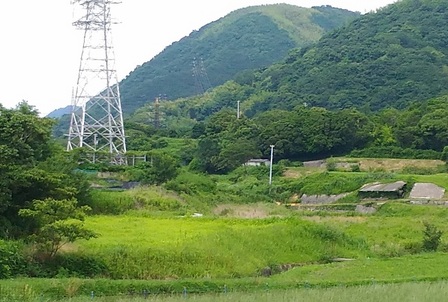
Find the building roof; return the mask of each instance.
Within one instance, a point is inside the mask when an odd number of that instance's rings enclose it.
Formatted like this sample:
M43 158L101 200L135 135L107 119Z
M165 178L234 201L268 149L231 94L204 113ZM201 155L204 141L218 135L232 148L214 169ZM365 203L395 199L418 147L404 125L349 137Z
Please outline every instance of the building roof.
M398 192L403 189L406 184L406 182L400 181L396 181L398 182L382 184L383 183L373 183L364 185L359 191L362 192Z

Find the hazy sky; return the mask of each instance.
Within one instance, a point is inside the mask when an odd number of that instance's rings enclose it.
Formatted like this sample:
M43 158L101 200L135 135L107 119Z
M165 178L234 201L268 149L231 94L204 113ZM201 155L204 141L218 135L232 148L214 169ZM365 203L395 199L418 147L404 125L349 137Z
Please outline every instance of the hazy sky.
M0 2L0 103L6 107L12 107L22 100L26 100L44 115L53 110L70 104L73 85L75 85L82 44L82 35L72 25L74 18L73 7L70 0L10 0ZM239 8L262 4L287 3L305 7L328 5L365 13L397 1L395 0L297 0L281 1L259 0L231 0L221 1L191 0L187 1L179 0L122 0L121 4L115 5L112 12L115 19L121 22L113 27L113 37L118 75L120 80L141 64L151 59L166 47L210 22L218 19Z

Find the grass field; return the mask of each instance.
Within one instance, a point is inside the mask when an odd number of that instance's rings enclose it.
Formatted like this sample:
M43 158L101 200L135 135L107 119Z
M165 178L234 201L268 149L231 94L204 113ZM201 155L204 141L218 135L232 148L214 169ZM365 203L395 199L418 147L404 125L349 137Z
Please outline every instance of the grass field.
M291 211L279 203L242 202L260 194L265 188L257 188L256 183L266 182L255 175L217 176L212 180L218 183L216 200L207 204L209 211L202 217L191 217L195 206L190 202L196 195L179 194L153 187L121 192L96 192L95 213L108 213L86 217L85 225L99 236L87 241L79 241L66 247L62 254L79 256L79 262L73 263L86 266L98 264L107 269L97 270L92 279L64 278L78 276L76 268L62 269L54 279L20 279L0 280L0 301L185 301L441 301L445 301L448 290L448 272L445 268L448 261L448 207L433 205L412 205L404 200L371 203L378 209L375 214L362 214L354 212L353 207L359 199L349 201L352 209L329 212L319 210ZM277 175L276 184L290 194L297 192L317 192L338 193L348 188L355 191L364 181L401 179L413 182L431 182L448 189L448 174L414 174L385 171L344 172L340 171L328 172L322 169L292 168L284 179ZM424 222L429 222L444 233L437 252L424 253L422 249ZM409 167L425 168L425 163L436 169L440 162L409 162ZM239 199L240 203L226 202L244 191L247 196ZM407 168L401 160L390 167ZM213 195L198 195L200 203ZM383 160L380 164L387 168L389 161ZM149 293L145 300L142 293Z
M134 278L138 279L203 277L220 278L257 276L264 267L295 263L315 263L338 257L366 257L369 252L363 240L347 236L343 233L325 225L315 223L298 218L240 219L194 218L159 218L128 216L93 216L86 221L86 225L98 233L100 237L78 243L79 252L94 255L104 260L116 278Z

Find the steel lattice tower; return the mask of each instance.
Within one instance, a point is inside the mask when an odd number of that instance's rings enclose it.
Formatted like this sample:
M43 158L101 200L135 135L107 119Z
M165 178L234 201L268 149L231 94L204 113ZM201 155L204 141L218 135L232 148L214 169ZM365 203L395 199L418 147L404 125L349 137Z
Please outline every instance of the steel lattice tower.
M195 83L196 93L198 94L202 94L206 92L210 87L211 89L211 84L206 71L202 57L198 63L196 59L197 58L193 58L193 62L192 64L193 66L192 70L193 76Z
M126 146L123 119L117 73L115 67L115 60L111 36L111 27L113 23L110 12L111 5L118 3L108 0L72 0L72 4L82 9L83 15L72 24L78 29L83 30L83 43L77 81L72 102L72 110L67 147L68 151L78 148L84 148L92 157L93 162L101 154L109 154L109 161L116 164L125 164Z

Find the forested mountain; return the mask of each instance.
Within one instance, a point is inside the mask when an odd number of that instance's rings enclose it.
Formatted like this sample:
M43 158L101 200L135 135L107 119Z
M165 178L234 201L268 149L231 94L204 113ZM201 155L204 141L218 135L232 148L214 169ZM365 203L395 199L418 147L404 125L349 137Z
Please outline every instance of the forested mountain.
M241 101L241 108L247 116L253 116L257 113L272 109L291 109L298 105L325 107L329 109L360 108L364 111L376 111L386 107L403 108L413 101L421 101L448 93L448 0L403 0L375 12L364 15L345 26L326 34L315 44L292 51L284 61L253 73L242 74L207 94L178 101L178 106L169 110L200 120L225 107L236 107L237 101Z
M362 16L343 28L338 29L326 35L317 44L294 51L282 64L272 67L261 75L258 84L259 98L252 99L261 110L274 107L291 108L296 105L305 103L309 105L336 108L362 107L376 110L390 106L398 108L402 108L414 100L423 100L446 93L448 88L448 0L403 0L373 13Z
M153 100L160 95L164 95L171 100L198 94L211 87L219 85L230 79L242 71L266 67L284 58L291 49L308 45L316 41L326 32L349 22L360 14L327 6L311 8L305 8L284 4L274 5L256 6L237 10L222 18L203 27L169 46L151 60L138 67L127 76L121 83L122 106L125 113L131 113L144 104Z

